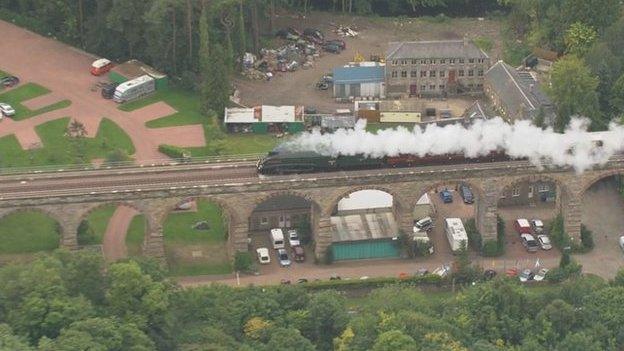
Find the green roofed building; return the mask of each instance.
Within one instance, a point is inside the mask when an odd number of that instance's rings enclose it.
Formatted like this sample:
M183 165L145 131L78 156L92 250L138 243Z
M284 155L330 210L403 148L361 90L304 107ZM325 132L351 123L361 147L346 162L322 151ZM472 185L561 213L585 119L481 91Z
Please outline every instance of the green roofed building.
M168 79L167 75L156 70L143 62L136 60L131 60L113 67L108 75L111 82L122 83L134 79L141 76L147 75L155 79L156 90L166 89L168 85Z

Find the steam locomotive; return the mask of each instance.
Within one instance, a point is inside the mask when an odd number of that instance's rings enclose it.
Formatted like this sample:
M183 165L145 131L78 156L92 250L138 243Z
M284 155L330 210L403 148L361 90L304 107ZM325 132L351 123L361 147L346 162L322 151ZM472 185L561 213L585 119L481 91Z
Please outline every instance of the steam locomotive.
M474 158L468 158L460 154L432 155L420 156L408 154L402 154L397 156L371 157L364 155L340 155L336 157L326 156L315 152L305 151L294 151L274 150L256 164L258 173L264 175L287 174L294 174L371 169L440 165L451 164L480 163L506 161L512 160L502 152L492 152L487 155Z

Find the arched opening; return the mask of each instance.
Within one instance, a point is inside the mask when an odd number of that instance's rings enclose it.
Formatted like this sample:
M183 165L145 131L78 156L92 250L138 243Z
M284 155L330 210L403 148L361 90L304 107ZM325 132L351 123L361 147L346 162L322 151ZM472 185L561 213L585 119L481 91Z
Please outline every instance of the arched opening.
M80 222L77 232L77 238L79 246L101 245L104 256L106 260L111 262L128 257L138 256L142 254L142 245L144 241L147 226L145 217L140 213L139 209L128 203L105 203L91 209Z
M568 201L569 195L565 186L555 178L539 175L519 178L504 186L498 195L497 203L498 215L505 232L505 251L507 255L514 257L524 257L534 259L544 259L555 258L559 253L550 237L549 233L552 223L560 213L564 216L562 204Z
M334 206L331 218L332 236L331 252L333 260L341 260L387 258L399 257L401 252L398 238L401 233L400 219L398 217L394 196L388 192L376 189L364 189L353 191L342 196Z
M578 257L585 272L610 276L614 276L624 262L624 258L622 254L623 247L620 243L619 238L624 235L624 174L616 174L606 176L592 181L583 192L580 200L581 204L581 221L583 225L581 231L581 236L590 236L595 247L592 251Z
M414 224L411 233L413 242L408 253L414 256L420 256L432 254L436 256L445 257L451 255L465 245L469 251L480 252L483 240L481 236L477 237L477 209L482 199L482 191L479 186L465 181L450 181L448 182L440 182L430 186L425 189L413 208L412 215Z
M37 252L42 252L51 251L59 247L61 236L61 229L59 223L45 212L35 209L27 209L23 210L16 210L5 215L0 218L0 254L0 264L17 262L30 259L31 255Z
M264 272L273 270L288 263L292 266L296 266L304 262L313 262L313 258L315 239L315 233L317 232L319 207L316 203L300 195L288 193L274 195L259 202L254 209L249 219L249 245L253 255L258 255L259 252L269 256L269 262L261 262L259 257L255 260L260 263L260 270ZM290 263L285 260L280 260L279 250L284 250Z
M209 198L194 198L184 200L176 205L168 214L164 220L162 227L165 254L169 268L170 273L175 276L182 276L232 273L231 259L228 255L228 221L227 212L220 204Z

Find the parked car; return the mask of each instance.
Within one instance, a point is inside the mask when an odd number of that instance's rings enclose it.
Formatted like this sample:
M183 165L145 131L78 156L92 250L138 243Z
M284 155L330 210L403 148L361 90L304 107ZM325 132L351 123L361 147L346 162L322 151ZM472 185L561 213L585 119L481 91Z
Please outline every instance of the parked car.
M292 250L292 255L293 259L297 262L304 262L305 260L305 254L304 249L300 246L294 246L290 249Z
M330 276L330 280L341 280L341 278L338 274L334 273Z
M119 83L112 82L104 86L101 91L101 96L106 99L112 99L114 95L116 89L119 84Z
M288 237L289 243L291 247L298 246L300 246L300 242L297 231L295 229L292 229L288 230Z
M519 276L519 279L521 282L525 282L533 280L535 275L534 274L530 269L524 269Z
M538 219L532 219L531 222L531 226L535 234L543 234L544 232L544 225L542 221Z
M521 234L521 242L528 252L537 252L539 248L539 244L538 243L531 234Z
M270 263L270 258L269 251L267 248L261 247L256 250L259 262L262 264L266 264Z
M421 277L429 274L429 273L428 269L424 268L419 268L415 275L416 276L417 276Z
M432 274L437 275L441 277L446 277L450 272L450 267L447 265L443 265L443 266L436 268L432 273Z
M299 278L298 280L297 278L297 283L299 284L303 283L307 283L308 281L308 279L304 278Z
M1 78L0 79L0 85L4 86L5 87L12 87L18 84L20 80L19 79L18 77L14 76L6 76Z
M443 202L444 203L452 203L453 201L453 197L450 191L446 189L445 189L441 191L440 191L439 195Z
M465 184L461 184L459 187L459 192L465 204L470 204L474 203L474 197L472 192L469 186Z
M330 44L339 46L342 50L345 50L346 48L346 43L343 41L345 40L337 39L333 39L325 41L325 44Z
M288 267L291 265L291 261L285 249L278 249L278 257L279 263L281 267Z
M324 35L320 30L313 28L305 28L303 32L304 35L306 36L313 37L322 41L324 40Z
M431 230L433 227L433 221L431 217L425 217L421 219L414 222L414 232L418 231L416 230L422 231L426 231L424 232Z
M543 234L537 236L540 247L544 250L548 250L552 249L552 245L550 240L548 236Z
M13 107L8 104L4 103L0 103L0 114L6 116L6 117L10 117L15 115L15 111Z
M518 234L531 234L531 227L528 220L523 218L518 218L514 223L514 228Z
M537 274L535 274L534 279L536 281L542 281L544 280L546 275L549 271L549 269L545 268L543 268L539 270Z
M341 48L338 45L334 44L324 44L322 47L324 51L330 52L331 53L338 54L341 52Z

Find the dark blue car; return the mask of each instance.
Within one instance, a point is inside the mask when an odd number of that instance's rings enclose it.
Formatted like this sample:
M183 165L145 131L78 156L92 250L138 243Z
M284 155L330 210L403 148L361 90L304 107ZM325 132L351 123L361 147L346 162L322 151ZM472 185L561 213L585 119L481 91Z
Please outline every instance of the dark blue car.
M465 184L461 184L459 187L459 191L464 203L469 204L475 203L474 202L474 196L470 188Z
M440 191L439 196L440 194L440 197L444 203L452 203L453 201L453 197L450 191L449 191L445 189L445 190Z

